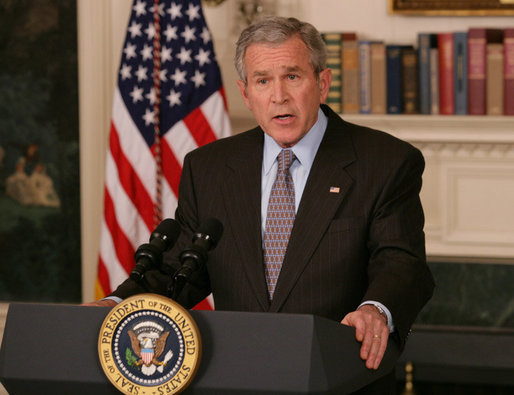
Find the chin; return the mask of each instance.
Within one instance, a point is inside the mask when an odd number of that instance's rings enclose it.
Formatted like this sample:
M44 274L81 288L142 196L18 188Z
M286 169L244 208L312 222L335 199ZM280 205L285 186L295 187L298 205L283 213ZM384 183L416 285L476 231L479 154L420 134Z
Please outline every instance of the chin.
M276 143L285 148L291 147L295 144L302 138L304 134L302 134L296 131L292 131L291 129L286 127L281 128L274 127L269 129L269 132L266 132L269 136L273 138Z
M290 148L296 144L299 140L295 139L296 140L274 140L283 148Z

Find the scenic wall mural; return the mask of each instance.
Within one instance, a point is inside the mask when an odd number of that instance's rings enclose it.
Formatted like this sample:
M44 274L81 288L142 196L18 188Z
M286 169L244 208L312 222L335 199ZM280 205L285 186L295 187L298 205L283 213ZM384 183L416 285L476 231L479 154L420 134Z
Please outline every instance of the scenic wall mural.
M79 302L81 295L80 206L78 104L76 2L64 0L5 0L0 3L0 301L69 302Z

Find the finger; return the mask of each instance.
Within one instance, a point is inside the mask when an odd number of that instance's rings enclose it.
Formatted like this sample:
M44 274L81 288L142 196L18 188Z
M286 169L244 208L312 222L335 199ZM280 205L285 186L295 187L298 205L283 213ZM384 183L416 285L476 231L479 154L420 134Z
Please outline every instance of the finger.
M376 356L378 352L380 343L381 343L381 339L380 335L376 334L372 334L374 335L370 335L366 336L368 345L367 354L364 358L366 361L366 367L370 369L374 368ZM364 341L363 344L364 346Z
M368 357L366 361L366 367L370 369L378 369L381 362L387 346L389 332L387 327L380 327L382 328L375 327L374 333L371 337L371 344L369 353Z
M378 338L373 337L376 332L374 329L374 326L370 319L369 321L365 321L366 327L365 325L363 336L361 348L360 353L362 359L368 361L371 356L372 356L374 344Z
M356 340L360 342L362 342L363 341L365 336L366 324L364 320L360 319L356 320L355 322L356 336Z
M373 330L372 330L369 325L364 335L362 342L361 351L360 349L361 358L366 361L368 366L368 362L373 355L373 351L374 345L377 339L377 338L374 337Z
M373 369L378 369L379 366L382 360L384 355L387 348L389 333L389 328L385 327L383 331L380 345L374 364Z

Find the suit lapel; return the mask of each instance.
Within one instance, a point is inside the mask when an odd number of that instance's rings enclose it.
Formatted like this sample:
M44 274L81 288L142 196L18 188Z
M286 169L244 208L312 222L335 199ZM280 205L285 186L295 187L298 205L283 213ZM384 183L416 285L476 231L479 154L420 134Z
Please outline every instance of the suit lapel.
M263 266L261 232L261 188L263 144L263 132L257 128L247 134L248 137L238 150L227 162L229 169L223 187L223 198L229 226L234 238L237 249L241 258L240 264L244 266L251 287L264 311L269 308L269 303Z
M355 154L349 133L345 132L345 125L336 113L329 116L329 123L322 142L319 148L312 166L297 214L284 261L270 308L272 312L279 311L326 232L334 216L352 185L353 181L344 168L355 160ZM336 188L331 190L331 186Z

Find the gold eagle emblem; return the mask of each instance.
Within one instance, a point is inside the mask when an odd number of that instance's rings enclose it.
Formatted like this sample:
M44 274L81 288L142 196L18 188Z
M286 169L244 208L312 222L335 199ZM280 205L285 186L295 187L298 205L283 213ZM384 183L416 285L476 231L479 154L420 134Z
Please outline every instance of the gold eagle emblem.
M162 354L165 348L166 341L170 333L169 331L165 332L157 339L155 343L155 348L151 338L145 337L140 341L134 332L131 329L128 333L130 337L131 341L131 345L134 352L139 359L136 363L136 366L144 365L149 366L152 364L159 366L167 364L158 360L158 359ZM142 349L153 349L153 356L151 360L144 361L142 357Z

